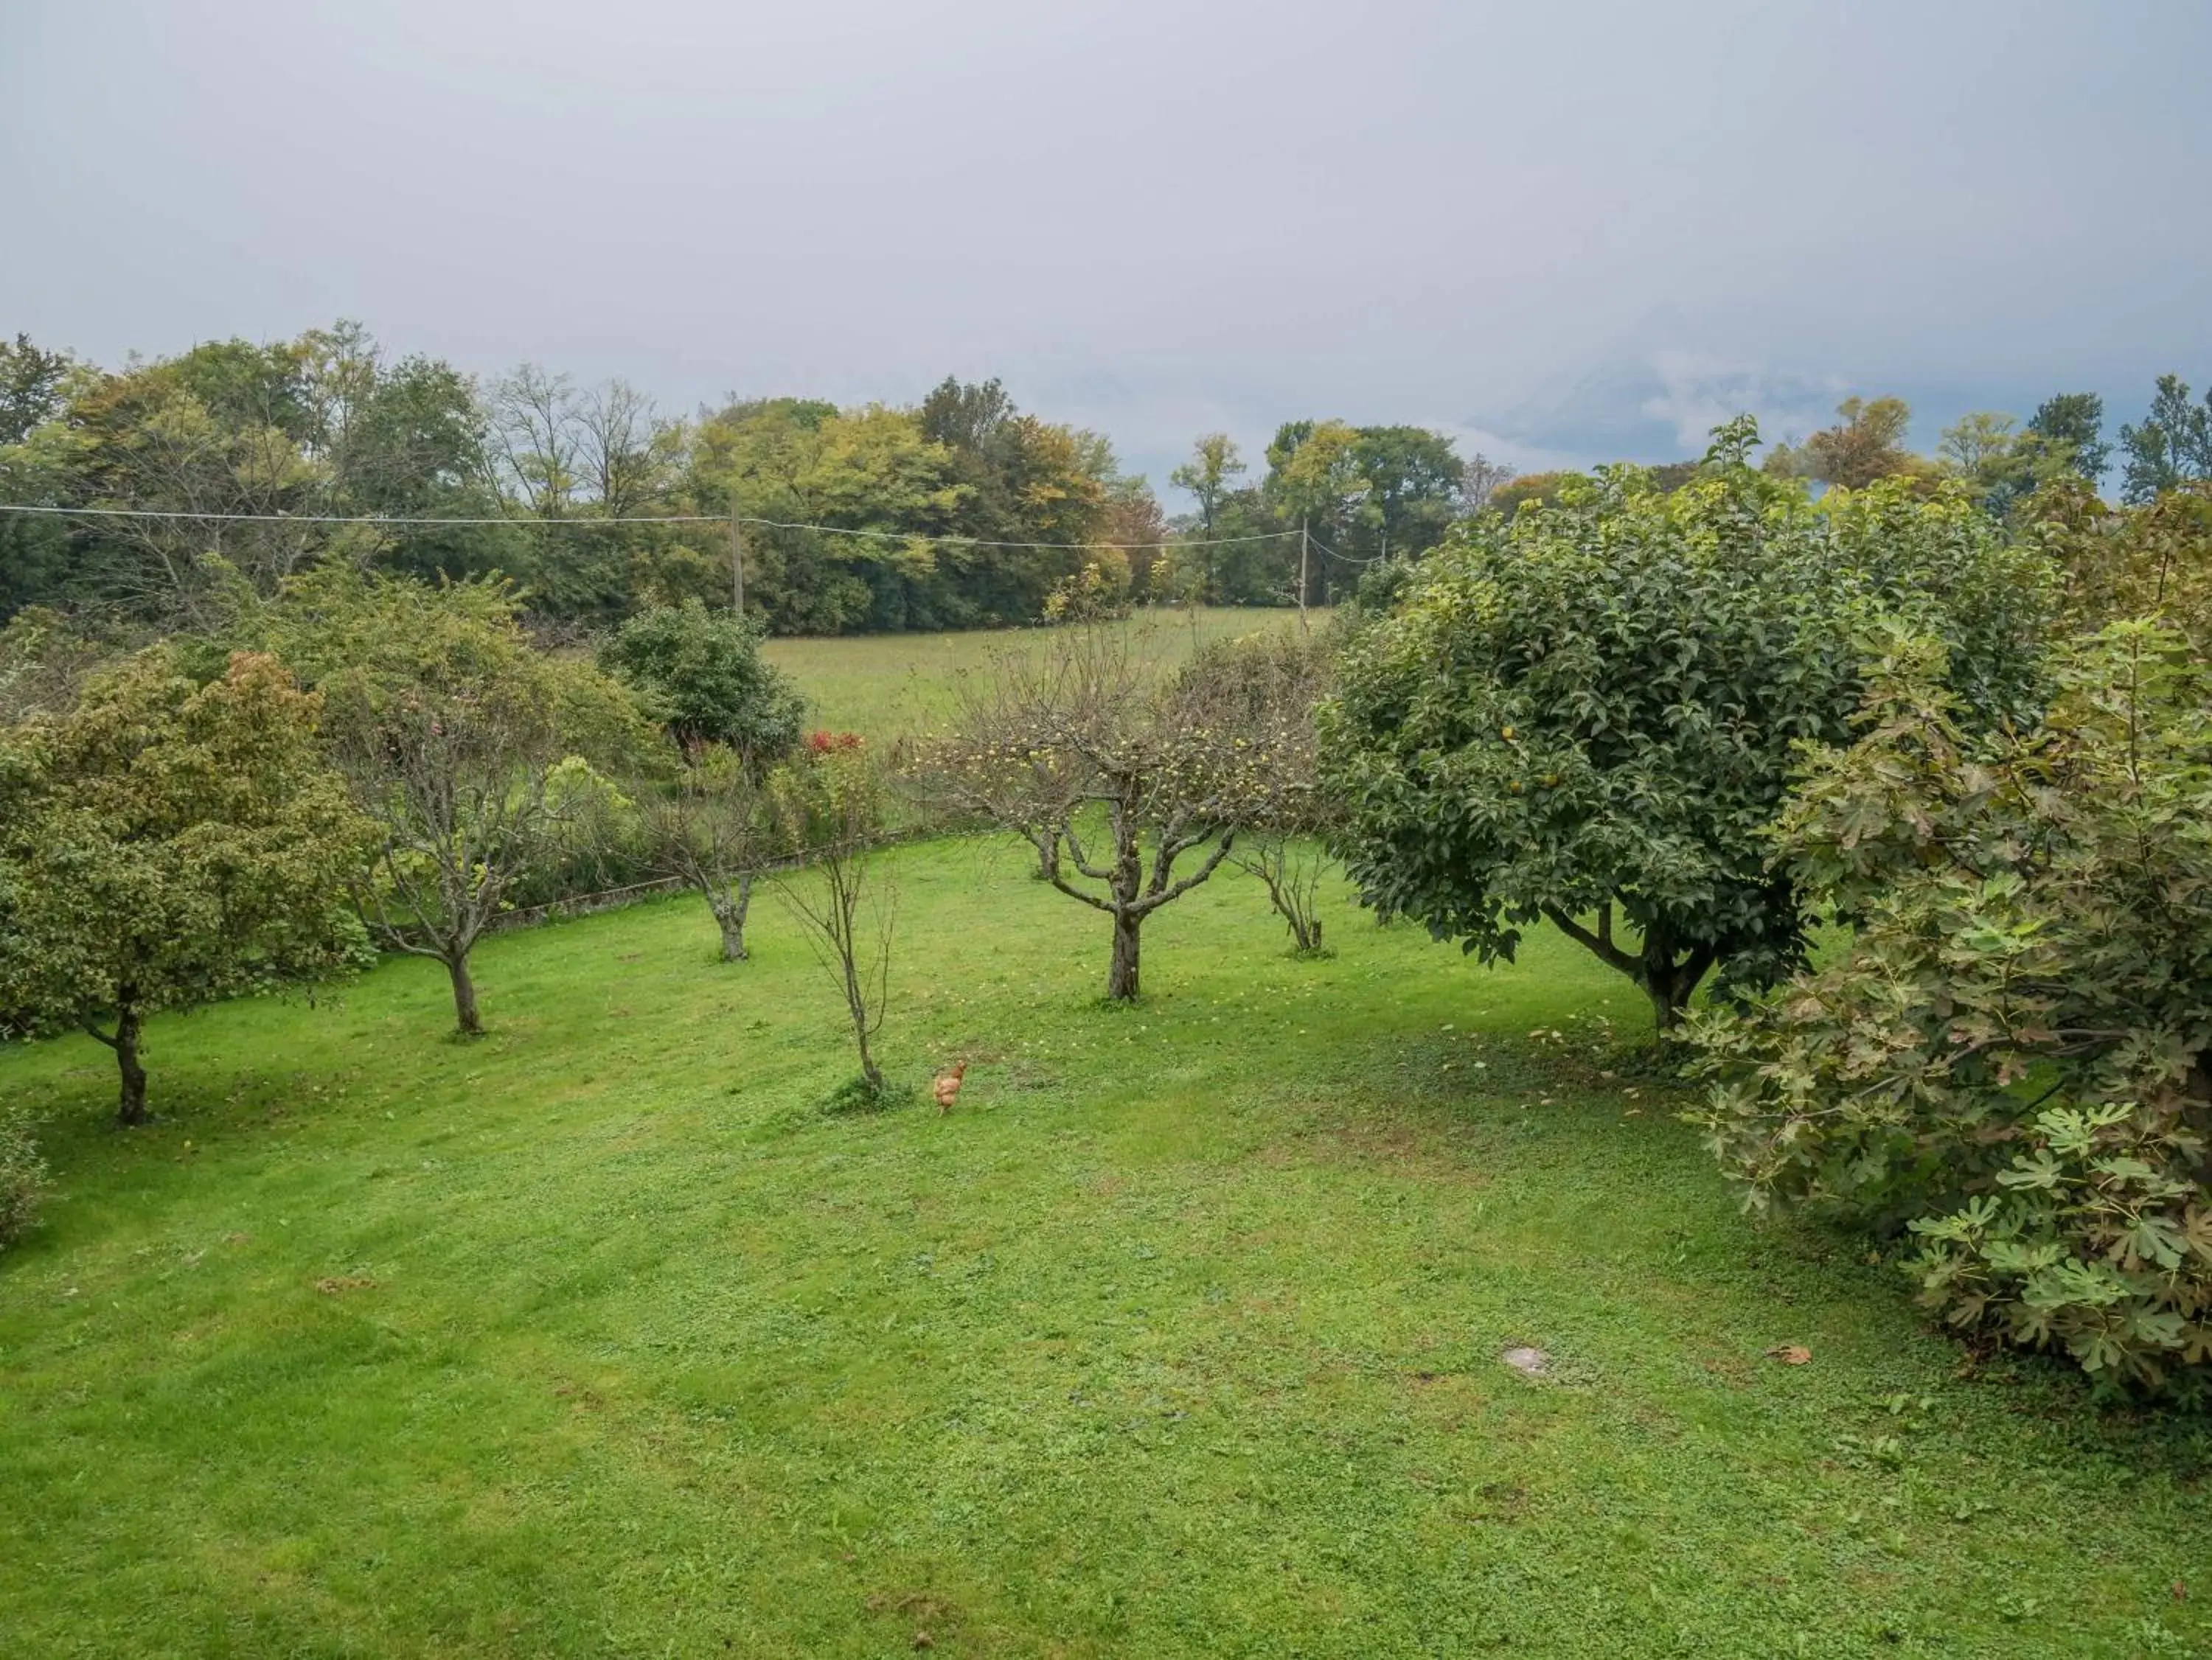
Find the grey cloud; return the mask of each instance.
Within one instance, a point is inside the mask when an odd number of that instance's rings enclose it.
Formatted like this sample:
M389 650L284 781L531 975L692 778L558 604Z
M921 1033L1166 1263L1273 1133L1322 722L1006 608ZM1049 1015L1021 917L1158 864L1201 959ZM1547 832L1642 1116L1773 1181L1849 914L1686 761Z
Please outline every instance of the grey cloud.
M2212 53L2212 9L2181 0L2111 8L2065 0L1787 8L1745 1L1368 4L836 0L802 4L387 0L340 8L276 0L14 0L0 11L0 151L11 185L0 324L110 360L234 332L265 338L350 314L391 342L490 373L523 359L638 381L676 409L734 390L911 399L944 373L1001 376L1024 401L1109 431L1156 478L1206 426L1257 439L1295 415L1451 421L1535 457L1679 454L1704 416L1740 394L1794 420L1838 387L1906 392L1931 416L2082 385L2130 410L2160 368L2212 377L2212 221L2200 210L2212 123L2199 78Z

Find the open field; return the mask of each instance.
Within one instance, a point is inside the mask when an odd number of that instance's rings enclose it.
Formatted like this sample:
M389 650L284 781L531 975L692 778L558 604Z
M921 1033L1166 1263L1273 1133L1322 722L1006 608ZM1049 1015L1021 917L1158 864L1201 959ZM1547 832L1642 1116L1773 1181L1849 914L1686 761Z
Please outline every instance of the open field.
M1605 1021L1641 1021L1641 996L1548 936L1512 971L1484 971L1418 933L1333 917L1334 959L1291 961L1253 883L1224 876L1148 926L1144 1006L1103 1009L1103 923L1025 877L1018 851L945 843L902 850L902 951L886 1060L907 1084L957 1055L975 1062L957 1111L828 1118L817 1105L851 1070L834 992L765 899L752 963L723 968L696 901L669 901L493 940L478 958L489 1037L459 1045L436 965L393 961L323 1006L235 1003L152 1027L155 1126L115 1133L109 1056L83 1038L8 1055L0 1078L44 1115L58 1194L46 1226L0 1267L0 1645L20 1656L811 1655L1223 1655L2130 1656L2206 1652L2207 1436L2200 1421L2100 1418L2054 1372L2009 1363L1972 1380L1883 1270L1816 1233L1744 1221L1656 1083L1613 1071ZM1500 1363L1515 1344L1551 1353L1540 1379Z
M887 741L917 730L951 710L953 679L959 670L983 665L992 651L1036 640L1040 630L1021 629L943 633L904 633L770 639L763 650L765 658L793 676L809 699L811 724ZM1297 626L1297 613L1285 609L1202 608L1141 612L1125 625L1139 651L1165 665L1187 661L1197 645L1270 628ZM1316 611L1316 627L1325 614Z

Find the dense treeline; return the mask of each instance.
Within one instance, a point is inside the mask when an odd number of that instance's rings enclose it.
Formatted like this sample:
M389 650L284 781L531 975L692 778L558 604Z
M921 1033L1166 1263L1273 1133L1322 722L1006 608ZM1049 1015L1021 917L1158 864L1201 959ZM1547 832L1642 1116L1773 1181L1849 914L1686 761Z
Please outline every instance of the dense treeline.
M465 579L496 570L517 580L535 618L595 627L684 599L742 608L775 633L819 633L1021 624L1037 620L1054 591L1093 567L1114 599L1247 604L1325 603L1381 555L1425 551L1503 476L1481 460L1464 466L1448 438L1418 428L1302 421L1281 427L1257 479L1225 436L1207 436L1174 478L1197 508L1171 523L1145 479L1125 473L1106 438L1021 410L997 382L945 381L915 405L847 408L798 397L740 400L679 420L623 380L587 388L532 365L482 385L434 358L391 355L359 325L343 323L272 345L228 340L109 373L19 337L0 347L0 501L145 512L148 516L0 518L0 616L35 604L162 629L204 627L214 592L239 579L267 595L287 576L330 560L428 579ZM331 524L356 518L454 520L430 524Z
M1054 591L1081 578L1119 602L1318 606L1344 597L1376 566L1419 558L1474 512L1556 500L1562 474L1522 477L1419 426L1291 421L1252 461L1224 433L1204 434L1167 481L1190 505L1170 518L1145 479L1125 472L1107 438L1022 411L998 383L946 380L914 405L845 407L798 397L739 400L677 419L621 379L587 388L532 365L482 384L434 358L392 355L360 325L344 322L271 345L228 340L109 373L19 336L0 345L0 502L161 515L64 518L0 515L0 618L33 604L161 629L204 626L210 593L237 579L268 594L284 576L329 560L435 579L507 574L538 621L597 628L684 598L743 609L774 633L821 633L1021 624L1038 619ZM1954 480L1999 518L2061 476L2098 484L2116 461L2128 502L2212 475L2212 403L2165 376L2144 417L2106 441L2101 399L2087 392L2055 395L2027 420L1980 411L1948 427L1931 457L1904 447L1911 411L1899 398L1846 401L1835 426L1771 451L1771 471L1847 488L1901 476L1926 489ZM1686 461L1655 470L1669 490L1695 474ZM322 523L361 518L457 521L403 525ZM747 520L734 547L729 517Z

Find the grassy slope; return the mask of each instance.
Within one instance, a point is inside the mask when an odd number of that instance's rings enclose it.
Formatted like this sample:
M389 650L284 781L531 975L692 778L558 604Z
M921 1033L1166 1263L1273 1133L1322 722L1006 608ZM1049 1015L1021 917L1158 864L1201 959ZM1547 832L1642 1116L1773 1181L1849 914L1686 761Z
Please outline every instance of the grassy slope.
M2166 1587L2203 1569L2197 1433L2087 1419L2063 1384L1956 1379L1957 1350L1921 1329L1890 1279L1805 1233L1752 1228L1649 1084L1633 1104L1580 1053L1635 995L1549 937L1511 972L1484 972L1416 934L1337 917L1334 960L1291 962L1249 882L1218 880L1147 928L1147 1006L1112 1013L1093 1002L1107 944L1098 918L1025 879L1015 852L939 845L897 852L906 906L890 1065L911 1082L956 1053L977 1060L958 1111L826 1120L812 1106L845 1073L830 988L766 904L755 963L720 968L704 912L678 900L495 940L481 954L489 1038L455 1045L435 965L389 964L331 1007L234 1004L155 1027L155 1127L114 1134L105 1051L76 1039L9 1057L0 1077L48 1112L62 1200L0 1285L0 1648L21 1655L811 1655L963 1654L2120 1655L2204 1651L2212 1621ZM1525 1342L1557 1355L1555 1377L1532 1382L1497 1359ZM1802 1367L1761 1358L1784 1342L1811 1347Z
M955 673L985 662L991 650L1036 639L1035 629L945 633L885 634L824 639L788 638L768 641L763 652L769 661L794 676L809 695L811 724L831 730L858 731L872 738L892 739L951 711ZM1183 662L1197 643L1231 638L1266 628L1295 626L1296 613L1286 609L1202 609L1141 613L1127 625L1142 654L1165 663Z

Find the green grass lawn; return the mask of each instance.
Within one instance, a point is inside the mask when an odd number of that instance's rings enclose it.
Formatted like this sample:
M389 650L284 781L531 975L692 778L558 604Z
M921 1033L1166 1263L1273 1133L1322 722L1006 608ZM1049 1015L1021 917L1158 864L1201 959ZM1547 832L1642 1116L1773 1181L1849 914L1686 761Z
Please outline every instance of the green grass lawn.
M58 1196L43 1229L0 1262L0 1652L10 1656L815 1656L963 1655L2125 1656L2208 1652L2212 1575L2201 1423L2095 1415L2054 1370L2010 1362L1974 1378L1859 1247L1744 1221L1660 1085L1606 1075L1609 1018L1633 1036L1642 998L1559 941L1537 937L1512 971L1484 971L1418 933L1334 916L1335 957L1292 961L1253 883L1218 879L1147 927L1145 1005L1103 1009L1103 920L1025 878L1019 850L945 843L901 850L902 953L886 1061L911 1086L956 1056L975 1062L957 1110L828 1118L817 1104L851 1071L835 994L784 919L763 900L753 963L721 967L703 908L673 900L492 940L479 954L489 1038L457 1045L437 966L395 961L322 1006L238 1003L154 1026L154 1127L117 1133L107 1054L81 1039L9 1056L0 1080L45 1114ZM1515 1344L1549 1351L1542 1378L1500 1362Z
M827 638L781 638L766 642L763 656L793 676L809 699L811 724L884 741L921 729L952 708L954 676L960 669L982 667L994 647L1018 648L1037 639L1038 629L945 633L904 633ZM1217 607L1140 612L1125 625L1138 651L1164 664L1186 661L1196 645L1266 629L1297 626L1295 611Z

